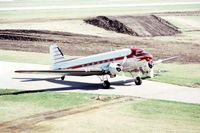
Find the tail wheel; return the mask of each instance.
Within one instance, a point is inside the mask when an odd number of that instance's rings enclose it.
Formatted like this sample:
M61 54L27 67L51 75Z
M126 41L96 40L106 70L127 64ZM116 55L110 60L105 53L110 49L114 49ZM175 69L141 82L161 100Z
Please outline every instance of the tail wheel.
M64 80L65 78L65 76L63 76L62 75L61 80Z
M110 82L107 80L105 80L102 85L103 85L104 90L105 89L109 89L110 87Z
M140 77L136 77L135 82L136 85L141 85L142 83L142 79Z

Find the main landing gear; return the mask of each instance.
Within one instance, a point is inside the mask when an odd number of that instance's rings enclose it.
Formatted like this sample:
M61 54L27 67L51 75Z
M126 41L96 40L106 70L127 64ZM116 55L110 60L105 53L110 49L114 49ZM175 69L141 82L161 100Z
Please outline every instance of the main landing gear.
M109 89L110 87L110 82L108 80L108 76L104 76L102 77L103 78L99 77L101 81L102 83L103 81L102 85L103 89ZM142 84L142 80L139 76L137 77L136 77L134 81L136 85L141 85ZM65 78L65 76L63 76L62 75L61 80L64 80Z
M102 83L104 89L109 89L110 87L110 82L107 80L103 81L103 85Z
M102 83L103 90L104 89L109 89L111 84L110 83L108 80L108 77L107 76L103 76L101 77L103 78L99 77ZM135 80L134 79L135 85L141 85L142 84L142 80L141 77L137 76L138 77L133 77Z
M101 81L103 89L109 89L110 87L110 82L108 80L108 75L103 75L101 78L99 75L99 78Z
M102 83L103 89L109 89L110 87L110 83L107 79L105 80L101 80L104 82ZM141 85L142 84L142 80L139 76L137 77L136 77L134 81L135 83L135 85Z
M135 84L137 85L141 85L142 83L142 79L140 77L136 77L135 80Z
M141 85L142 84L142 80L140 76L135 77L131 72L130 73L133 78L134 80L135 78L134 83L135 81L135 85ZM138 74L139 76L139 73Z

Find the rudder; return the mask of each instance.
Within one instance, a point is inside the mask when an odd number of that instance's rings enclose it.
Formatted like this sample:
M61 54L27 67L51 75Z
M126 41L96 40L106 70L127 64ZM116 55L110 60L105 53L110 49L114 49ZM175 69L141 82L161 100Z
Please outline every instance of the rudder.
M51 45L50 48L50 53L52 64L51 69L56 70L54 69L58 69L61 67L59 67L61 62L62 63L65 61L64 56L62 52L58 46L54 44L55 45Z

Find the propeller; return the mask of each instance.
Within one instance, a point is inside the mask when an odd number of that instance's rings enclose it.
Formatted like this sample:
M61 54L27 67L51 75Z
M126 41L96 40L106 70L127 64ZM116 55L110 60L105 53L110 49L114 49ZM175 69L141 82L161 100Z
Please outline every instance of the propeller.
M155 64L151 61L152 62L148 62L148 65L150 69L152 69L154 65Z
M178 57L179 56L175 56L173 57L172 57L164 59L160 59L156 61L152 61L148 62L148 65L151 70L154 66L155 65L163 62L169 60L173 59Z
M179 57L177 56L173 56L175 57L171 57L164 59L160 59L156 61L153 61L153 64L158 64L168 60L169 60Z
M122 68L122 73L123 81L126 81L125 78L126 80L126 77L123 71L124 64L126 63L127 59L127 57L125 56L121 64Z
M125 56L121 64L122 66L123 67L127 60L127 57Z
M120 68L117 68L118 72L124 71L123 70L124 64L126 63L127 59L127 57L125 56L121 64L117 64L117 66Z
M154 61L148 62L148 65L150 69L149 74L148 74L151 79L154 75L154 65L156 65L165 61L173 59L179 57L177 56L173 56L175 57L171 57L164 59L160 59L156 61Z

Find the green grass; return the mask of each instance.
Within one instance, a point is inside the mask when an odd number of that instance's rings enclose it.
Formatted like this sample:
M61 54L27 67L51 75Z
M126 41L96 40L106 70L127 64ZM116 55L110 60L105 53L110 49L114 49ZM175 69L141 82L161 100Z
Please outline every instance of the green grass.
M90 98L95 96L91 94L73 93L67 93L49 92L39 92L37 93L32 93L13 95L1 95L0 97L0 101L3 102L7 101L7 102L20 103L34 104L38 106L53 109L60 109L68 107L71 107L83 104L93 100ZM5 93L9 94L14 92L16 92L12 90L12 91L5 90L4 94Z
M4 7L15 7L36 6L54 6L73 5L85 5L104 4L125 4L130 3L128 4L133 4L138 3L136 4L147 3L163 3L163 0L150 0L152 1L146 0L108 0L100 0L102 1L96 0L42 0L44 1L38 0L15 0L12 2L1 2L0 7L6 8ZM188 2L192 1L196 1L194 0L183 0ZM175 2L172 0L170 0L171 3Z
M151 79L150 80L175 84L183 86L191 86L200 85L200 64L178 64L172 63L168 64L164 63L156 66L155 70L159 70L161 71L158 76L155 77Z
M96 96L95 94L74 93L66 92L47 92L31 93L27 93L15 95L13 95L14 92L18 92L20 91L12 90L0 89L0 106L0 122L8 121L11 120L39 113L56 110L74 107L82 105L90 104L90 103L94 102L94 98L92 98ZM6 95L1 95L3 94L8 94Z
M14 51L4 50L0 50L0 61L9 61L13 62L26 63L43 64L50 64L50 58L49 54L40 53L28 52Z
M200 104L188 104L184 103L172 102L156 100L145 100L145 101L129 104L126 108L125 106L125 111L127 112L131 115L144 118L152 119L168 120L174 120L185 121L196 122L200 124Z
M197 5L181 5L165 6L145 7L129 7L109 8L95 8L75 9L66 9L46 10L40 10L14 11L1 11L0 14L0 18L3 20L15 20L41 18L79 18L91 16L102 15L128 15L142 13L164 12L179 11L192 11L199 10L200 6L200 4L195 4Z
M182 30L193 29L197 29L197 31L200 27L199 20L200 22L200 16L163 16L164 20L165 18L166 20L180 28Z
M7 94L12 93L17 91L13 89L0 89L0 95L5 94Z

